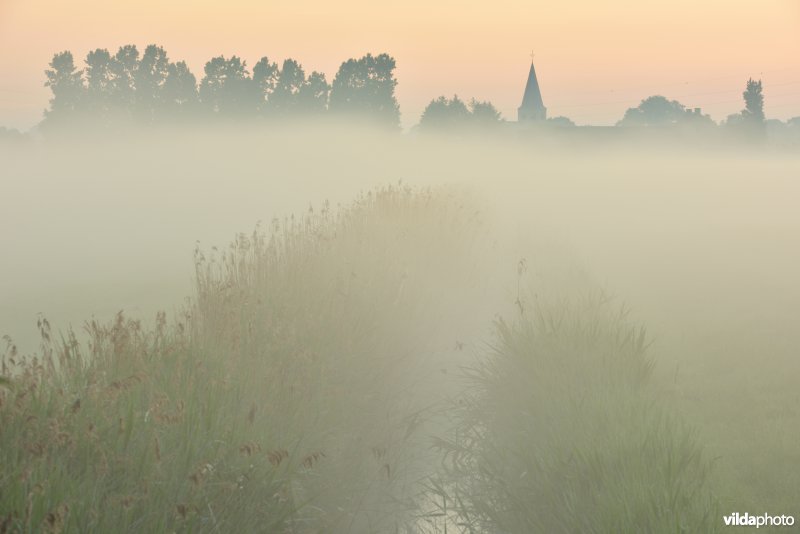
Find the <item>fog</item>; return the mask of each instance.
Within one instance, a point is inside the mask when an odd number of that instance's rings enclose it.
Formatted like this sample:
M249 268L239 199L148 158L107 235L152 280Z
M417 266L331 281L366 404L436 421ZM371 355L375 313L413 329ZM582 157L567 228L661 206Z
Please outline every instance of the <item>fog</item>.
M0 290L4 296L0 323L22 349L35 350L31 337L38 312L63 327L79 324L93 315L108 316L122 309L144 316L178 305L191 292L192 254L197 242L203 249L226 246L239 232L250 233L257 223L302 212L325 201L345 205L360 192L399 181L415 187L455 185L480 199L499 241L534 240L559 248L609 290L656 320L685 317L684 323L720 326L720 313L740 321L757 316L770 324L791 323L790 302L796 302L800 288L791 274L798 271L800 218L796 209L800 160L792 153L716 149L707 153L682 147L605 146L598 149L564 149L540 139L453 139L424 136L391 136L330 128L314 131L304 128L286 132L160 132L125 136L123 140L64 141L3 149L2 187L6 205L0 213L4 262ZM496 259L513 272L514 256ZM521 243L516 260L526 256Z
M442 306L443 320L431 340L437 347L466 346L445 363L449 381L492 340L492 321L500 317L513 321L517 308L600 291L627 308L633 321L647 328L657 394L692 428L710 458L717 458L721 512L795 513L800 483L797 448L800 300L800 158L796 152L769 148L711 147L618 140L577 146L540 136L437 136L417 134L390 135L342 126L304 126L279 131L239 129L152 130L108 138L51 139L0 147L0 251L0 334L10 335L22 355L39 351L38 317L45 316L57 331L73 327L81 340L85 320L111 321L119 310L152 326L157 310L176 314L195 293L194 250L224 249L240 234L325 204L347 206L362 193L400 183L417 190L449 191L481 222L479 236L456 266L418 263L435 272L427 295Z

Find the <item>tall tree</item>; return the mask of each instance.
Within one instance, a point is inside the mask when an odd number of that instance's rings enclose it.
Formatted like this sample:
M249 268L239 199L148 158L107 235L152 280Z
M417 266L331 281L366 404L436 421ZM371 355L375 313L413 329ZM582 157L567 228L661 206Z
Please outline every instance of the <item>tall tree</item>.
M261 113L265 113L269 107L269 101L277 85L280 72L277 64L271 61L265 56L260 59L253 68L252 78L256 95L256 110Z
M164 107L167 113L174 115L178 114L183 115L193 112L198 101L196 78L183 60L176 63L170 63L167 68L167 77L164 82L163 91L163 95Z
M686 107L679 102L674 100L669 100L663 96L658 95L649 97L641 101L638 107L628 109L623 118L618 124L622 126L662 126L679 123L686 116Z
M443 96L431 101L425 109L420 120L420 128L424 130L457 130L462 131L467 128L482 130L492 127L502 121L501 115L491 102L471 99L468 106L455 94L451 100Z
M762 90L762 84L761 80L756 81L749 79L747 83L746 89L743 93L743 97L745 102L745 108L742 112L742 116L748 123L755 124L760 124L764 122L765 117L763 109L764 101Z
M76 68L72 54L68 51L55 54L49 65L50 69L45 70L47 79L45 86L50 88L53 96L50 101L50 108L46 112L46 123L52 123L74 117L80 106L84 90L82 72Z
M453 129L465 126L470 119L470 112L465 103L456 95L450 100L443 96L431 101L425 109L420 120L420 128L427 130L442 130Z
M207 62L204 69L205 75L200 84L199 93L202 104L211 112L226 116L240 116L250 113L255 109L258 96L246 66L246 62L233 55L229 60L223 56L213 58Z
M341 65L332 83L330 98L330 110L336 113L354 115L374 121L392 129L399 129L400 114L395 92L397 81L394 76L396 65L394 58L386 54L375 56L368 54L358 60L350 59Z
M469 108L474 122L482 126L489 126L497 124L503 120L500 113L490 101L478 101L474 98L470 100Z
M91 114L97 116L104 116L108 114L112 89L112 76L111 72L112 64L112 57L107 49L97 49L88 53L85 60L86 66L85 70L86 86L86 101L83 107Z
M301 65L296 61L292 59L286 59L283 64L277 79L275 87L270 98L270 106L273 111L281 115L286 115L298 111L299 105L299 94L305 82L305 73Z
M135 45L126 45L119 48L111 63L111 88L112 92L111 97L112 106L116 108L118 112L123 115L129 115L132 111L134 106L136 94L136 86L135 82L136 76L136 71L138 67L139 51Z
M146 49L134 73L136 108L140 117L150 121L156 118L157 113L164 105L164 86L169 75L169 67L170 63L166 52L162 47L150 44Z
M301 88L299 94L300 108L305 112L311 114L319 114L324 113L327 109L330 90L330 86L327 82L324 74L314 71L308 78L305 83Z

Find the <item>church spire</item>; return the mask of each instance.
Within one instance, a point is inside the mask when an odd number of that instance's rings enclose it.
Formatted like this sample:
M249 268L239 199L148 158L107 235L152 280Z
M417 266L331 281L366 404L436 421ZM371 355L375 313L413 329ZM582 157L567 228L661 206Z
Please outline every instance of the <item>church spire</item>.
M531 53L531 64L522 103L518 110L518 121L542 120L546 120L546 108L544 107L533 60L535 54Z

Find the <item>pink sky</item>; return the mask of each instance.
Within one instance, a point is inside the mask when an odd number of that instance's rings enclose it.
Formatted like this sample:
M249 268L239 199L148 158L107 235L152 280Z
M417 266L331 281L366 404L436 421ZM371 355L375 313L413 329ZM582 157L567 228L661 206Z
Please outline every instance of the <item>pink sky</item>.
M566 115L580 124L612 124L647 95L661 94L691 107L700 107L717 120L742 109L741 93L748 77L763 79L767 117L785 119L800 115L800 0L703 0L643 1L625 0L544 2L535 0L455 1L282 0L278 1L142 0L137 2L86 0L0 0L0 124L25 129L38 122L49 98L42 74L54 52L69 49L81 63L87 52L97 47L113 50L123 44L162 44L174 60L185 59L200 79L204 62L215 55L240 55L252 65L264 54L275 62L291 56L307 69L324 71L331 82L341 61L368 53L388 52L397 59L398 94L405 127L415 124L428 101L442 94L493 101L507 119L514 120L524 87L532 48L536 51L536 67L549 116Z

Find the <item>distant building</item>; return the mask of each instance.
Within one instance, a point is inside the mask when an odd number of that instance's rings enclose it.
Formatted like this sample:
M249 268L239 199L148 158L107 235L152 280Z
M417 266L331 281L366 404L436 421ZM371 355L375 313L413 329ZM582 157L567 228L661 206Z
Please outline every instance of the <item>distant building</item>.
M521 106L518 109L518 122L535 121L544 121L547 117L547 111L543 103L534 65L532 60Z

